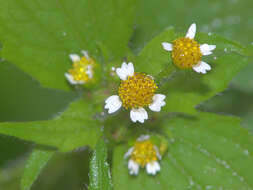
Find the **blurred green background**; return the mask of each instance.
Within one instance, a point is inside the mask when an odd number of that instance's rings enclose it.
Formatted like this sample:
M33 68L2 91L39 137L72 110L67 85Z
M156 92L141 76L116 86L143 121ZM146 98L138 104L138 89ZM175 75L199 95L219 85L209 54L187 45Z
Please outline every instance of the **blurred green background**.
M205 32L217 33L246 45L253 45L253 12L252 14L253 1L249 0L222 0L138 0L137 3L134 32L129 45L135 53L138 53L143 46L151 39L165 28L173 25L177 31L184 32L192 22L196 22L198 27L198 31ZM1 90L0 99L0 121L22 121L45 120L49 119L66 108L71 101L78 96L74 93L57 90L42 88L38 82L7 61L2 60L0 66L0 86ZM45 189L49 190L64 189L70 189L74 190L87 189L88 181L88 162L90 155L90 151L86 148L63 154L59 154L53 157L38 178L32 189L40 190ZM253 80L251 79L253 72L253 60L232 82L227 90L204 103L199 105L198 109L207 111L239 116L243 118L243 126L253 131L253 93ZM19 189L20 177L23 171L25 161L32 149L37 145L9 137L0 134L0 190L14 190Z

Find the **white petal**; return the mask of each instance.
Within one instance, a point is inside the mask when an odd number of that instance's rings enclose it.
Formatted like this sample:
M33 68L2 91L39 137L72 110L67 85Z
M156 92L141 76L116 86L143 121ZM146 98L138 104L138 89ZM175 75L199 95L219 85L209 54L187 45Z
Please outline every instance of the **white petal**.
M207 71L211 70L211 66L208 64L202 61L200 61L197 65L193 66L193 70L197 72L198 73L206 74Z
M114 95L113 95L109 97L105 100L105 109L108 109L108 113L111 114L117 111L122 105L122 103L119 97L120 96Z
M153 161L153 162L147 164L146 166L146 170L148 174L155 175L159 170L160 172L160 166L158 162L157 161Z
M127 69L127 63L125 62L123 62L121 68L123 69Z
M80 61L80 56L76 54L71 54L69 55L71 60L73 61L71 62L76 62Z
M156 147L158 146L154 146L156 153L156 154L159 159L160 161L162 157L161 154L160 156L159 149Z
M163 100L167 97L165 95L161 94L155 94L153 97L153 101L149 106L150 109L155 112L159 112L161 109L161 107L166 105L165 101Z
M134 74L134 67L132 63L130 61L128 64L125 62L123 62L121 68L117 68L116 71L117 74L121 80L126 80L128 76L133 76Z
M129 149L128 150L125 154L124 157L125 159L131 155L134 149L134 147L132 147Z
M173 47L171 43L163 42L162 44L163 48L167 51L172 51L173 49Z
M139 166L138 163L137 163L130 159L128 162L128 166L129 172L131 175L137 175L139 170Z
M93 65L89 65L88 64L86 74L90 77L88 78L92 78L93 77L92 66Z
M88 60L90 58L87 51L83 50L81 52Z
M194 39L196 32L196 25L194 22L189 28L185 37L192 39Z
M202 44L200 47L201 53L204 55L208 55L212 54L212 49L213 51L216 47L216 45L214 45Z
M74 85L79 84L84 84L84 82L82 81L75 81L73 77L73 76L68 73L65 73L65 76L67 80L68 80L70 84Z
M142 135L136 139L138 140L136 141L143 141L149 139L151 137L148 135Z
M133 76L134 74L134 67L132 62L130 62L129 61L127 70L128 76Z
M117 68L116 71L117 74L121 80L126 80L127 78L127 74L125 69Z
M144 108L140 108L136 109L133 108L130 112L130 117L133 122L139 121L140 123L144 123L144 120L147 119L148 119L148 115L145 109Z

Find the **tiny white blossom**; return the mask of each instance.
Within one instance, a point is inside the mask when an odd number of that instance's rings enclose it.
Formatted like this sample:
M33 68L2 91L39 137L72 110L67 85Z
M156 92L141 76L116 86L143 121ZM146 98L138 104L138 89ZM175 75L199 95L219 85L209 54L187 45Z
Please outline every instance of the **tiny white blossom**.
M66 74L65 72L65 76L69 83L73 85L79 85L87 83L87 82L93 78L93 68L95 63L93 59L89 57L87 51L82 50L81 53L82 51L83 56L81 57L77 54L70 54L69 57L72 60L73 64L73 68L69 69L69 70Z
M151 111L157 112L161 111L161 107L165 106L165 101L166 96L162 94L155 94L154 92L157 87L152 76L141 73L135 73L133 63L129 63L123 62L121 67L116 69L117 74L121 80L121 83L118 90L119 95L113 95L105 100L105 109L108 109L108 113L110 114L115 112L123 106L124 108L129 109L130 107L130 118L133 122L137 122L144 123L144 121L148 119L148 114L144 107L149 107Z
M148 135L141 135L136 141L134 146L132 147L125 153L124 157L126 160L129 156L128 164L129 174L132 175L137 175L140 167L142 168L146 167L146 172L151 175L156 175L161 169L160 165L158 161L159 160L161 160L161 156L157 147L149 140L150 136ZM156 155L156 157L153 156Z
M212 51L216 48L216 45L211 45L204 43L206 44L199 45L194 39L196 32L196 25L194 22L189 28L187 32L185 37L181 38L178 39L173 42L173 44L166 42L162 42L162 46L164 50L168 51L172 51L172 58L175 65L182 69L192 68L195 72L205 74L209 71L211 70L211 66L205 62L201 61L202 56L204 56L209 55L213 53Z

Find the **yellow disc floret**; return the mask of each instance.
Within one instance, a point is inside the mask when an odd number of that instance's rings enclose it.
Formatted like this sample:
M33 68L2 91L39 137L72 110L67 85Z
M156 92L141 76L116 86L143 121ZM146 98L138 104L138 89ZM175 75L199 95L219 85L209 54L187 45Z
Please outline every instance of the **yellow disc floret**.
M88 60L84 55L80 60L73 63L73 68L68 71L73 77L74 80L77 81L81 81L86 82L91 79L91 76L92 68L94 64L94 60L92 58L88 58Z
M130 108L136 108L143 107L149 105L153 101L152 99L157 88L157 86L152 78L152 77L142 73L134 73L134 76L129 76L127 80L122 81L118 90L118 93L123 103L123 107L127 109Z
M175 65L182 69L193 68L191 67L195 65L201 60L202 54L200 50L200 46L195 40L188 38L184 37L173 41L173 45L172 56L173 61Z
M148 163L149 163L153 161L157 161L158 159L155 147L151 141L149 140L145 140L143 141L138 141L135 143L133 152L131 154L131 159L137 163L142 167L143 167Z

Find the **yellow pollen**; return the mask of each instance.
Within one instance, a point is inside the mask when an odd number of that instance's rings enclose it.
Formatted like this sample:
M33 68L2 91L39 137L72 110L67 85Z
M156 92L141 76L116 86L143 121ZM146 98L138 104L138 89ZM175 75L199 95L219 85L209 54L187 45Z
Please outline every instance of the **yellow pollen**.
M73 63L73 68L68 71L73 77L75 81L81 81L86 82L91 79L89 75L87 74L88 68L88 66L91 66L91 70L94 64L94 60L92 58L88 58L88 59L84 56L79 60L81 61L77 61Z
M146 106L152 103L152 99L157 88L158 88L153 79L149 76L145 74L141 73L134 73L134 76L129 76L127 80L122 81L118 90L118 93L123 103L123 107L126 109L131 108L137 108Z
M201 60L202 54L200 50L200 46L195 40L188 38L183 37L175 40L173 42L172 58L175 65L180 68L183 69L191 68L195 65Z
M137 163L142 167L143 167L148 163L153 162L151 161L156 161L158 160L156 151L155 147L151 141L150 140L147 140L143 141L137 141L134 146L134 149L131 155L131 159Z

